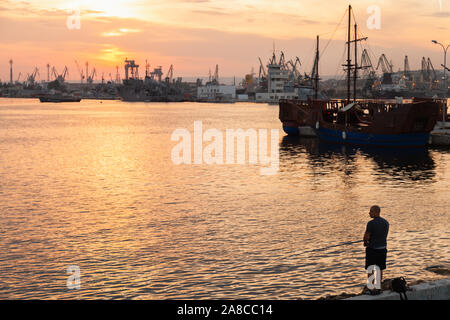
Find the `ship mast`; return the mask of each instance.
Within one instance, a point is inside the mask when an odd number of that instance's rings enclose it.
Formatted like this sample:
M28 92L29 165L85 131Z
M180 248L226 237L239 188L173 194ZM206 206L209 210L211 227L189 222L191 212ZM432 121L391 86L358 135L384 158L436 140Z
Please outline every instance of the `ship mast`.
M351 93L350 94L351 80L351 67L353 66L351 63L351 52L350 54L351 46L351 33L350 29L351 23L351 12L352 8L350 4L348 9L349 13L348 20L348 31L347 52L347 64L345 65L347 68L347 103L350 103Z
M357 85L358 69L358 63L357 46L357 42L355 42L355 47L354 45L355 53L355 58L354 77L354 93L353 97L355 103L356 100L356 89ZM354 29L354 33L355 31L354 37L356 41L357 38L357 25L355 22Z
M315 75L314 82L315 80L314 93L314 98L316 99L318 98L319 84L319 44L319 36L317 36L316 52L315 65Z
M352 8L349 4L348 31L347 52L347 64L343 65L346 67L347 75L347 103L350 103L351 97L351 92L352 68L353 70L353 88L354 92L353 97L356 102L356 83L358 74L358 70L363 68L358 66L357 61L357 46L358 42L367 40L367 37L362 38L358 39L357 32L357 25L355 22L354 29L355 34L354 36L354 40L351 40L351 26L352 20L351 22ZM351 53L351 44L354 43L355 49L355 64L352 64Z

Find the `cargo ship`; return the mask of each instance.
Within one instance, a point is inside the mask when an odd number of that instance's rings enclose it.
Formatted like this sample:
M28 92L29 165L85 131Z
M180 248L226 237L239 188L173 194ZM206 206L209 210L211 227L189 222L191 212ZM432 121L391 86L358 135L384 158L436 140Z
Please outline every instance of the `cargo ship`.
M355 59L352 63L351 52L351 44L354 44L355 58L357 54L357 44L368 39L366 38L358 38L357 24L354 25L354 40L351 39L352 7L349 5L348 16L347 62L344 66L347 73L347 99L339 100L326 100L317 99L319 87L318 82L319 46L317 41L315 64L317 68L314 88L316 96L305 101L293 100L280 100L280 106L279 117L283 125L283 130L289 135L301 135L305 129L312 128L319 138L330 142L346 144L381 146L384 147L410 147L425 146L429 141L431 132L436 124L443 101L436 99L414 98L410 100L404 100L400 98L393 100L369 100L356 98L356 81L360 68ZM353 98L351 93L352 79L353 77Z

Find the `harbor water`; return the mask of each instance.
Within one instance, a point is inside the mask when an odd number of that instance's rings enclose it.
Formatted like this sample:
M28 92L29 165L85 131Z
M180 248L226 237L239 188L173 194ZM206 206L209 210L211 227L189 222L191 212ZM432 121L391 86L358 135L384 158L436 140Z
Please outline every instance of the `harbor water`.
M45 104L33 99L3 99L0 103L0 299L314 299L332 294L360 292L365 282L364 247L359 244L316 250L343 242L362 239L369 216L370 205L379 204L382 209L381 213L390 223L386 278L404 276L408 281L437 279L443 277L425 270L428 266L448 264L450 260L450 149L430 148L407 150L365 149L325 144L313 138L305 139L285 137L278 119L278 106L262 104L132 103L113 101L84 100L79 103ZM175 129L184 128L192 132L195 121L202 121L203 129L279 129L279 171L272 175L261 175L258 164L174 164L170 155L177 142L170 140ZM80 289L68 289L68 266L77 266L80 270Z

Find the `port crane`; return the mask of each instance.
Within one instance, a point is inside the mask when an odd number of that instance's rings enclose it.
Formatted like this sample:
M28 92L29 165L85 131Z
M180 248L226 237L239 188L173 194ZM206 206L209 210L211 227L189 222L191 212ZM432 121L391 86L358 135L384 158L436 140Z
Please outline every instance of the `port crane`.
M267 79L267 73L260 57L258 57L260 63L259 74L259 79L261 79L261 75L263 75L265 79L266 77Z
M153 72L150 72L151 78L154 80L158 80L156 81L161 82L162 76L163 74L161 65L156 68L155 67Z
M90 76L88 76L86 81L88 82L86 83L92 84L93 82L93 81L97 75L97 73L95 67L94 67Z
M379 59L378 62L376 69L377 70L381 67L383 73L382 80L382 84L393 84L392 76L393 70L393 64L389 62L385 55L386 54L382 54Z
M382 54L379 59L378 62L378 66L377 64L376 70L378 70L381 65L382 71L383 73L387 73L392 74L393 72L393 66L388 60L385 55L386 54Z
M52 68L52 74L57 81L61 83L65 81L65 77L70 74L66 65L65 67L62 74L58 74L55 67Z
M297 56L295 62L292 61L292 59L289 61L287 63L288 67L290 65L292 69L291 71L297 79L301 77L301 74L297 68L297 64L299 66L301 66L301 63L299 58Z
M81 82L79 83L83 83L83 82L85 78L84 72L83 71L79 65L76 59L75 62L76 65L81 78Z
M281 51L279 62L278 64L283 68L286 69L285 60L285 56L283 51Z
M422 70L423 79L426 81L436 81L437 77L436 73L430 58L427 59L426 60L424 56L422 59Z
M125 79L128 80L131 78L132 79L138 79L139 77L138 73L139 65L135 64L135 61L133 60L128 60L126 57L125 64ZM131 73L131 77L129 77L129 73Z
M37 76L41 77L40 76L39 71L37 67L35 67L35 68L31 74L28 74L27 79L27 83L32 85L33 84L35 83L36 77Z
M374 68L368 52L367 49L364 49L362 53L361 60L361 65L360 67L364 70L363 72L363 76L366 77L371 77L369 76L375 77L375 70Z
M365 80L364 86L362 89L363 94L364 92L364 96L372 88L375 82L376 78L376 71L373 66L372 61L368 52L365 48L362 53L361 58L360 68L362 71L362 76Z
M165 81L169 83L170 82L172 81L173 75L173 65L170 65L170 67L167 73L167 75L165 79Z

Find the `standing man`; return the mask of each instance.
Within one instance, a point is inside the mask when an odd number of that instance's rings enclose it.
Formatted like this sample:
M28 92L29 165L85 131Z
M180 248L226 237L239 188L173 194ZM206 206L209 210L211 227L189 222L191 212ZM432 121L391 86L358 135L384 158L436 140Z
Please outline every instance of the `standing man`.
M375 265L379 267L381 271L380 276L380 281L382 281L382 270L386 269L387 241L387 237L389 229L389 225L388 221L380 217L380 206L375 205L370 208L369 216L373 219L368 222L364 236L364 245L366 248L366 253L365 266L366 270L370 265Z

